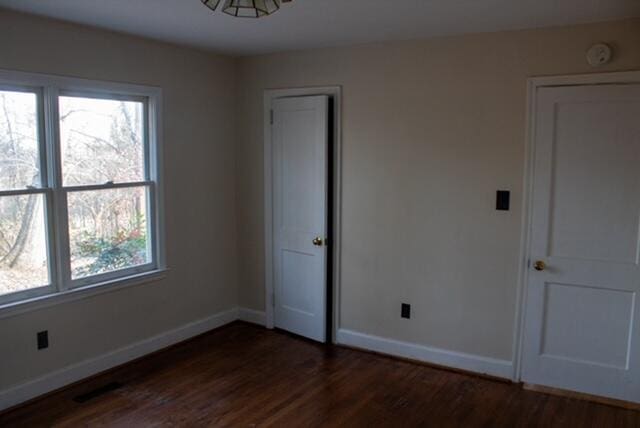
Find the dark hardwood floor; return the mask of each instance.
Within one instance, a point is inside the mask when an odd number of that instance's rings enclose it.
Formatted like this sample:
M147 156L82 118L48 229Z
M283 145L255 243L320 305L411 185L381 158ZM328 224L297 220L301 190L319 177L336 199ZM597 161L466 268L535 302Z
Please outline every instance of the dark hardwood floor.
M640 427L640 412L523 390L519 385L486 379L339 347L327 347L281 333L242 323L235 323L119 368L0 415L0 427L77 426L109 426L132 427L157 426L326 426L377 427L383 426L480 427ZM74 398L112 382L122 383L121 387L81 403L75 402Z

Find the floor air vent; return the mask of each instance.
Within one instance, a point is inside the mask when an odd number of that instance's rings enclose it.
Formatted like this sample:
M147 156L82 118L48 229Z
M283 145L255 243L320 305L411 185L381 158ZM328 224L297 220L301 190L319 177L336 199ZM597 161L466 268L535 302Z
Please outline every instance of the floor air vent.
M101 386L93 390L83 394L76 396L73 400L78 403L84 403L123 387L123 384L118 382L111 382L111 383Z

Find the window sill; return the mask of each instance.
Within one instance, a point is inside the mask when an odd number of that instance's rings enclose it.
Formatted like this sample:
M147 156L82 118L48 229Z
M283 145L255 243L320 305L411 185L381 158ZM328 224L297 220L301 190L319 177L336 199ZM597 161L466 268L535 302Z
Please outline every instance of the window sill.
M119 290L121 289L157 281L165 278L169 269L164 268L129 276L124 278L120 278L60 292L45 295L0 305L0 319L6 318L41 309L86 298Z

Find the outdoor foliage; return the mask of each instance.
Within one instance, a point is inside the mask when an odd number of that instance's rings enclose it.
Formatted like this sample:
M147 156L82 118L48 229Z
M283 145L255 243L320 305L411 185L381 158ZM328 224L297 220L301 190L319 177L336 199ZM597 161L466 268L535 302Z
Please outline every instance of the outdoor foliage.
M128 231L121 231L115 236L104 238L89 234L85 232L78 235L76 246L77 254L72 255L78 258L88 258L93 260L90 263L84 266L77 267L74 272L75 276L82 277L125 268L132 266L144 264L146 261L147 243L146 236L140 229L135 229Z

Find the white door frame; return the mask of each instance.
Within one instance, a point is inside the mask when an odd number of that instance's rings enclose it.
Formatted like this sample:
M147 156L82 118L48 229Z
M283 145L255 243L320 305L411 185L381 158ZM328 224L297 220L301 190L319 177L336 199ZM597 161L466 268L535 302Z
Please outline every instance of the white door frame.
M523 190L523 204L519 271L517 292L516 323L514 331L513 359L514 363L513 381L517 382L521 381L521 371L523 354L522 349L524 341L524 325L529 272L531 224L533 206L532 201L535 170L534 165L535 143L535 130L536 94L538 88L548 87L614 84L635 84L640 83L640 71L628 71L624 72L596 73L590 74L536 77L527 80L527 117Z
M274 311L273 232L273 194L271 116L272 100L277 98L322 95L330 96L333 100L333 130L332 128L333 160L333 192L333 233L329 240L332 252L332 275L331 282L333 286L333 301L326 304L332 304L333 326L333 331L329 332L334 342L339 325L340 279L341 223L341 177L342 173L341 158L341 113L342 109L341 86L328 86L324 87L314 87L283 89L270 89L264 91L264 106L263 110L264 126L264 216L265 238L265 302L266 328L274 329Z

